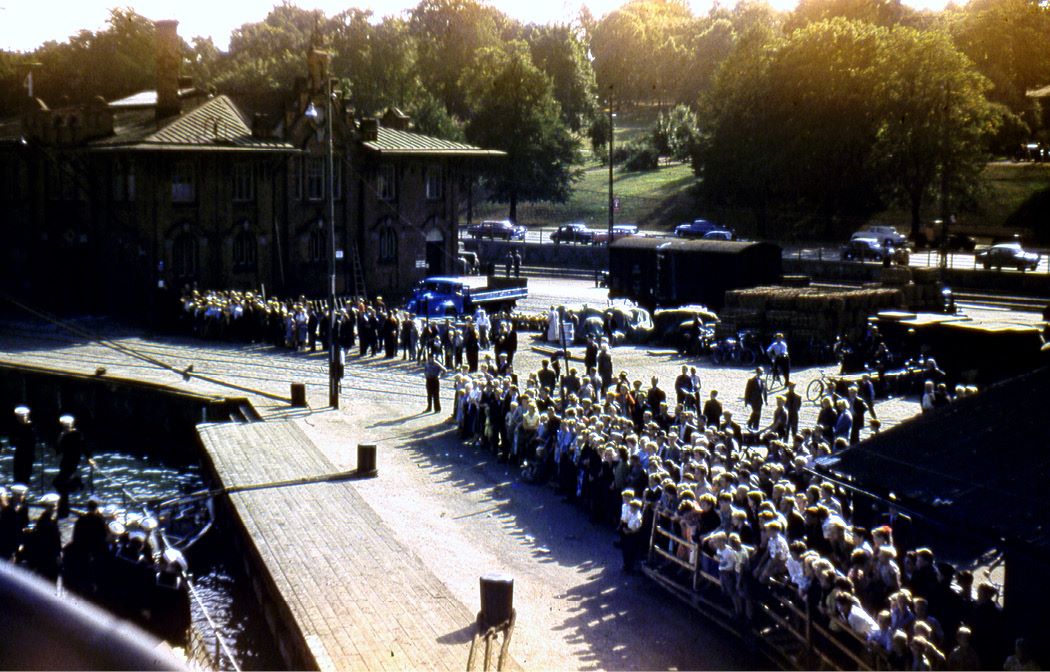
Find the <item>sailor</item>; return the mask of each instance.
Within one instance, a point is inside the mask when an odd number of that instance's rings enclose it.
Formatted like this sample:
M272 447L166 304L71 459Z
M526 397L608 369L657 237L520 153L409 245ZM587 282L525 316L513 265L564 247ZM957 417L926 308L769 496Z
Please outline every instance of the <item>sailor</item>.
M60 496L55 493L47 493L40 501L44 508L30 532L26 534L23 550L23 561L29 569L52 581L57 581L59 572L61 548L61 539L55 514L55 510L60 500Z
M30 409L25 405L14 408L16 422L10 439L15 448L13 471L14 481L20 483L29 483L31 478L35 459L36 434L30 418Z
M82 435L75 425L75 417L67 414L59 418L62 428L56 443L56 451L60 456L59 470L54 480L54 484L61 497L58 509L58 518L64 518L68 516L69 510L69 496L71 492L79 488L82 484L77 472L80 461L84 453L84 441Z
M106 521L102 513L99 509L99 501L93 497L87 501L87 511L79 517L73 527L72 544L78 547L91 556L100 555L106 552L107 538L108 534Z
M14 558L22 543L25 528L29 526L29 519L28 506L25 499L29 488L25 485L18 483L11 486L9 495L0 511L0 558L9 559Z

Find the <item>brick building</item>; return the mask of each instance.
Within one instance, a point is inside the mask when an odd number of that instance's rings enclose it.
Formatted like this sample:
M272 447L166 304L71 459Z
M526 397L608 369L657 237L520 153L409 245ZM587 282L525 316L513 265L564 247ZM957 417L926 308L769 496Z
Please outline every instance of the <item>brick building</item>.
M324 54L310 53L308 77L303 78L276 124L257 114L250 123L236 102L226 95L208 96L178 76L177 22L157 22L157 88L117 101L54 109L35 99L18 118L0 120L0 236L6 242L0 254L1 288L37 303L70 309L106 310L149 304L159 288L168 293L192 282L201 287L265 288L270 293L327 294L328 260L325 96L328 78ZM456 251L460 185L466 170L478 167L477 160L503 154L412 133L406 116L391 109L380 119L357 119L339 97L333 100L334 187L338 290L341 294L398 295L426 274L452 272ZM310 104L320 113L313 118L305 114Z

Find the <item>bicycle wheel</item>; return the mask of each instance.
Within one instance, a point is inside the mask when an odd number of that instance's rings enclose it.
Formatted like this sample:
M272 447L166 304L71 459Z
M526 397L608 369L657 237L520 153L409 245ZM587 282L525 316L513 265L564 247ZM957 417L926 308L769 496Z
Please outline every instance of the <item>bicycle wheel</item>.
M812 403L818 403L820 399L824 396L825 386L822 379L815 379L808 384L806 390L806 400Z

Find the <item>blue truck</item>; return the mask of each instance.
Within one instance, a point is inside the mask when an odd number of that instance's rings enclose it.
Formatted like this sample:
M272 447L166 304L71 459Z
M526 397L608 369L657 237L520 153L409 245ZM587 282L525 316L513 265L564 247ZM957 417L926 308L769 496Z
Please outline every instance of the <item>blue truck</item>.
M433 276L420 281L413 290L406 306L409 312L419 317L434 318L456 318L460 316L473 314L479 306L484 307L489 314L513 308L518 300L526 298L528 294L527 278L511 278L467 276L463 277L449 276Z

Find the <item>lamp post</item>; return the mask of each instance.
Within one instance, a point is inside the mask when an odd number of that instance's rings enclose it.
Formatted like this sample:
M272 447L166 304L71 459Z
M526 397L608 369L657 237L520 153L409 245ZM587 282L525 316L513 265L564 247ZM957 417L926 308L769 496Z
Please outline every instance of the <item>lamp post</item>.
M329 283L329 328L328 332L329 348L329 406L335 409L339 408L340 379L339 370L339 351L335 336L336 330L336 247L334 189L334 165L332 109L332 78L327 76L325 96L326 156L327 188L326 195L328 215L328 261ZM316 121L318 111L311 101L304 115Z

